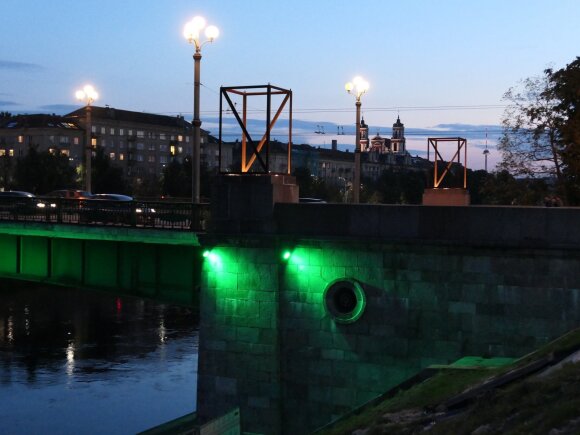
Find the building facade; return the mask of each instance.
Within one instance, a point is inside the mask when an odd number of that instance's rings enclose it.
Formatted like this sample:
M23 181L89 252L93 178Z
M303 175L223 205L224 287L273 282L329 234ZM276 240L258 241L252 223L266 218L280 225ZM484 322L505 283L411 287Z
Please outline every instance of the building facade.
M193 145L193 131L191 123L185 120L183 116L169 116L123 110L110 107L91 106L91 147L101 146L113 165L122 168L124 176L131 182L140 182L146 178L158 178L162 175L164 167L174 159L180 162L191 156ZM36 146L39 152L47 151L69 155L70 164L77 167L83 164L86 132L86 108L81 108L64 116L39 114L11 116L0 121L0 156L15 160L26 155L30 146ZM217 140L201 129L200 158L201 165L206 166L210 172L218 170L220 152ZM231 147L222 146L222 165L231 165L232 157Z

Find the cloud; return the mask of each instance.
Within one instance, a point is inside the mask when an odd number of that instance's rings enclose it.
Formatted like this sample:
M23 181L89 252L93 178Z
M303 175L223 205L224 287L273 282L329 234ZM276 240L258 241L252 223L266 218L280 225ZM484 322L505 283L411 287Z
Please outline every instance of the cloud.
M1 100L0 100L0 107L7 106L16 106L19 104L13 101Z
M19 62L3 60L0 59L0 70L4 69L5 70L24 71L35 72L39 71L43 69L43 67L37 64L30 63L24 62Z

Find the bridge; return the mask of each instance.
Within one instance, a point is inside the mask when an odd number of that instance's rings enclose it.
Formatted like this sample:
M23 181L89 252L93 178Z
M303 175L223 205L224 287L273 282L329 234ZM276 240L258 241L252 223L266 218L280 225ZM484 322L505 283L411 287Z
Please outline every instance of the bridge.
M198 388L198 414L203 420L218 417L239 406L245 431L268 433L303 433L311 431L393 387L431 364L446 364L467 355L519 357L580 324L580 210L571 208L407 206L279 203L251 216L243 212L245 198L231 199L229 209L213 206L211 224L206 231L176 230L131 225L60 223L56 221L0 220L0 276L100 288L191 303L199 303L201 325Z
M207 205L192 207L192 203L138 201L124 202L96 200L80 200L56 198L0 198L0 277L46 282L54 284L97 289L189 305L197 304L199 293L201 258L199 241L195 230L203 231L208 215Z

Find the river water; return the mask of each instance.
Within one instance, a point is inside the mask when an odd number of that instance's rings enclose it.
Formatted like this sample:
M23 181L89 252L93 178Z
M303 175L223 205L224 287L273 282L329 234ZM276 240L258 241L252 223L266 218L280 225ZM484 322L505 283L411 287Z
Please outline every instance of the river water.
M118 297L98 292L0 280L0 435L37 434L133 434L195 411L198 349L198 320L193 309L162 304L131 297Z

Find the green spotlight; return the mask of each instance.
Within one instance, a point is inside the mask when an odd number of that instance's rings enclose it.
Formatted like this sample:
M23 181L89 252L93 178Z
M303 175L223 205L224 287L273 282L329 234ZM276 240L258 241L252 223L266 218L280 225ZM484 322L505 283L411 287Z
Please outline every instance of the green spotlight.
M209 250L205 250L202 255L205 259L206 258L210 255L210 251Z
M282 257L284 260L288 260L291 256L291 252L287 250L288 251L284 251Z

